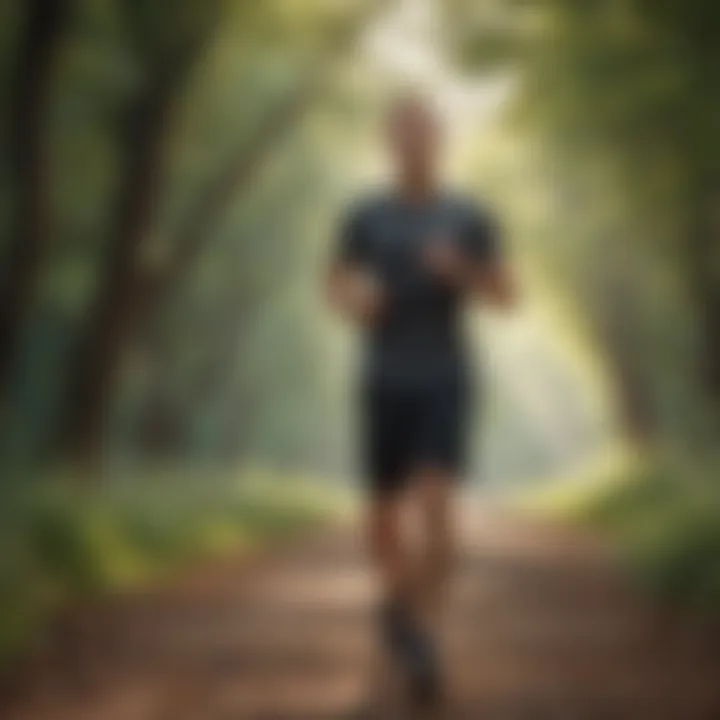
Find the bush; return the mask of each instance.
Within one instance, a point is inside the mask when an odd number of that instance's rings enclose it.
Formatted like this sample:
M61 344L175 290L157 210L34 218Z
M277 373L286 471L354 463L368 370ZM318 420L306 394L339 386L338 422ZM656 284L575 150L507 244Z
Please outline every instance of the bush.
M142 584L196 559L223 552L246 550L260 543L274 542L322 520L339 506L340 495L329 490L321 494L306 481L249 472L208 482L206 478L180 477L145 478L141 481L92 491L55 480L36 484L31 491L5 497L0 535L3 551L0 563L0 662L7 663L42 629L43 621L56 609L72 600Z
M720 491L715 480L718 475L713 469L691 469L689 464L658 463L627 469L624 473L590 483L584 490L582 484L550 488L527 504L553 516L589 527L607 535L614 542L633 573L644 585L669 602L689 605L717 614L720 610Z

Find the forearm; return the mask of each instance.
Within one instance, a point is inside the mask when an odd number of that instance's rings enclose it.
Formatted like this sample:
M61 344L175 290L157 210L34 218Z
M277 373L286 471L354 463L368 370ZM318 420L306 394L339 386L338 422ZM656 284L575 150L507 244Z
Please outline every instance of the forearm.
M331 269L328 278L326 288L326 294L329 306L340 315L355 323L366 324L374 319L381 309L382 297L380 289L375 281L363 271L355 268L336 267Z
M350 291L346 278L337 277L337 273L331 272L326 284L326 297L329 307L337 314L347 318L353 318L357 312L357 307L353 293Z
M514 309L518 302L518 292L516 283L513 276L506 267L491 267L489 268L471 268L465 275L463 282L466 289L471 295L483 303L495 309L504 310Z

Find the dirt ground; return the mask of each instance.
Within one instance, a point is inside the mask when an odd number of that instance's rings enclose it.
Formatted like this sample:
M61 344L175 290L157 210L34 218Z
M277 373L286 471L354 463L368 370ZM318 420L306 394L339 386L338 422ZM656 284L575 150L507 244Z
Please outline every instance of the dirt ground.
M364 699L381 700L376 717L402 717L390 683L378 680L377 652L373 637L373 592L354 527L326 530L287 547L252 558L231 558L193 570L167 587L141 595L118 597L76 611L53 632L46 648L18 674L0 708L2 720L315 720L351 718ZM627 581L607 553L573 533L486 509L468 512L456 585L445 632L449 699L441 717L486 720L715 720L720 719L720 644L706 628L658 607Z

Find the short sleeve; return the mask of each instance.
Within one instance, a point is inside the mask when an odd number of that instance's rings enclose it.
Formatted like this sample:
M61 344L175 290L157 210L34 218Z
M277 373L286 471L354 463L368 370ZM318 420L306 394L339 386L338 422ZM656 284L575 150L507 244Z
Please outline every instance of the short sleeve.
M495 219L488 213L471 206L467 213L465 231L465 248L471 260L477 264L489 265L494 264L501 259L502 251L501 232Z
M365 214L362 210L355 208L346 214L345 218L341 221L333 259L336 263L349 265L362 264L366 259L366 252L367 239Z

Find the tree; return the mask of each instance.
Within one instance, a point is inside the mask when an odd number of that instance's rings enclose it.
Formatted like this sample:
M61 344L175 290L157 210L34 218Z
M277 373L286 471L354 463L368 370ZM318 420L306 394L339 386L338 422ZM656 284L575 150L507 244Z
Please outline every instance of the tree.
M101 290L93 306L71 370L61 444L62 450L75 457L96 458L101 448L108 405L112 401L122 350L131 334L152 325L154 315L171 290L179 284L198 258L211 234L211 226L239 196L285 133L294 127L321 90L326 64L334 62L338 54L344 53L380 3L372 3L338 29L330 46L307 78L263 118L256 133L219 171L202 193L179 235L174 241L169 259L159 270L148 271L142 262L142 252L157 222L158 198L163 186L163 146L168 133L174 107L201 48L208 40L208 24L189 23L176 31L151 66L150 79L136 96L127 120L124 145L125 166L123 170L114 223L115 231L102 273Z
M556 184L571 194L584 186L593 185L593 202L578 223L563 213L557 217L555 236L573 236L575 263L564 248L564 269L597 328L613 367L619 369L618 390L634 414L642 404L642 424L657 427L677 422L677 415L660 409L664 402L653 375L658 375L658 359L677 355L680 346L694 355L694 363L677 363L666 375L683 373L687 396L720 399L720 327L720 278L717 254L717 184L720 149L717 134L720 111L714 76L720 60L717 38L720 10L711 0L648 2L644 0L540 0L515 3L477 3L454 0L448 6L462 18L459 56L473 64L486 62L487 35L496 36L493 62L519 67L523 87L513 112L519 127L535 138ZM631 293L636 319L621 318L606 294L627 255L622 251L630 244L637 259ZM700 347L694 350L682 335L688 325L697 332ZM655 317L664 315L666 328L659 333ZM598 182L597 167L611 170ZM671 285L662 279L671 275L681 281Z
M10 247L0 280L0 396L7 392L22 330L34 293L49 232L49 197L45 123L51 98L53 72L56 52L62 37L69 6L68 0L28 0L25 4L25 15L10 104L9 145L14 192L10 233Z
M102 436L106 403L119 361L119 350L128 323L133 314L139 288L138 275L143 245L154 230L160 190L163 183L164 151L175 109L189 76L209 38L217 18L218 4L214 2L199 3L188 0L169 17L162 10L162 3L134 0L125 4L126 16L139 54L145 58L146 70L121 123L120 149L123 160L112 221L113 231L100 275L100 290L94 303L71 370L66 405L66 421L62 427L63 441L74 454L82 455L93 451Z

